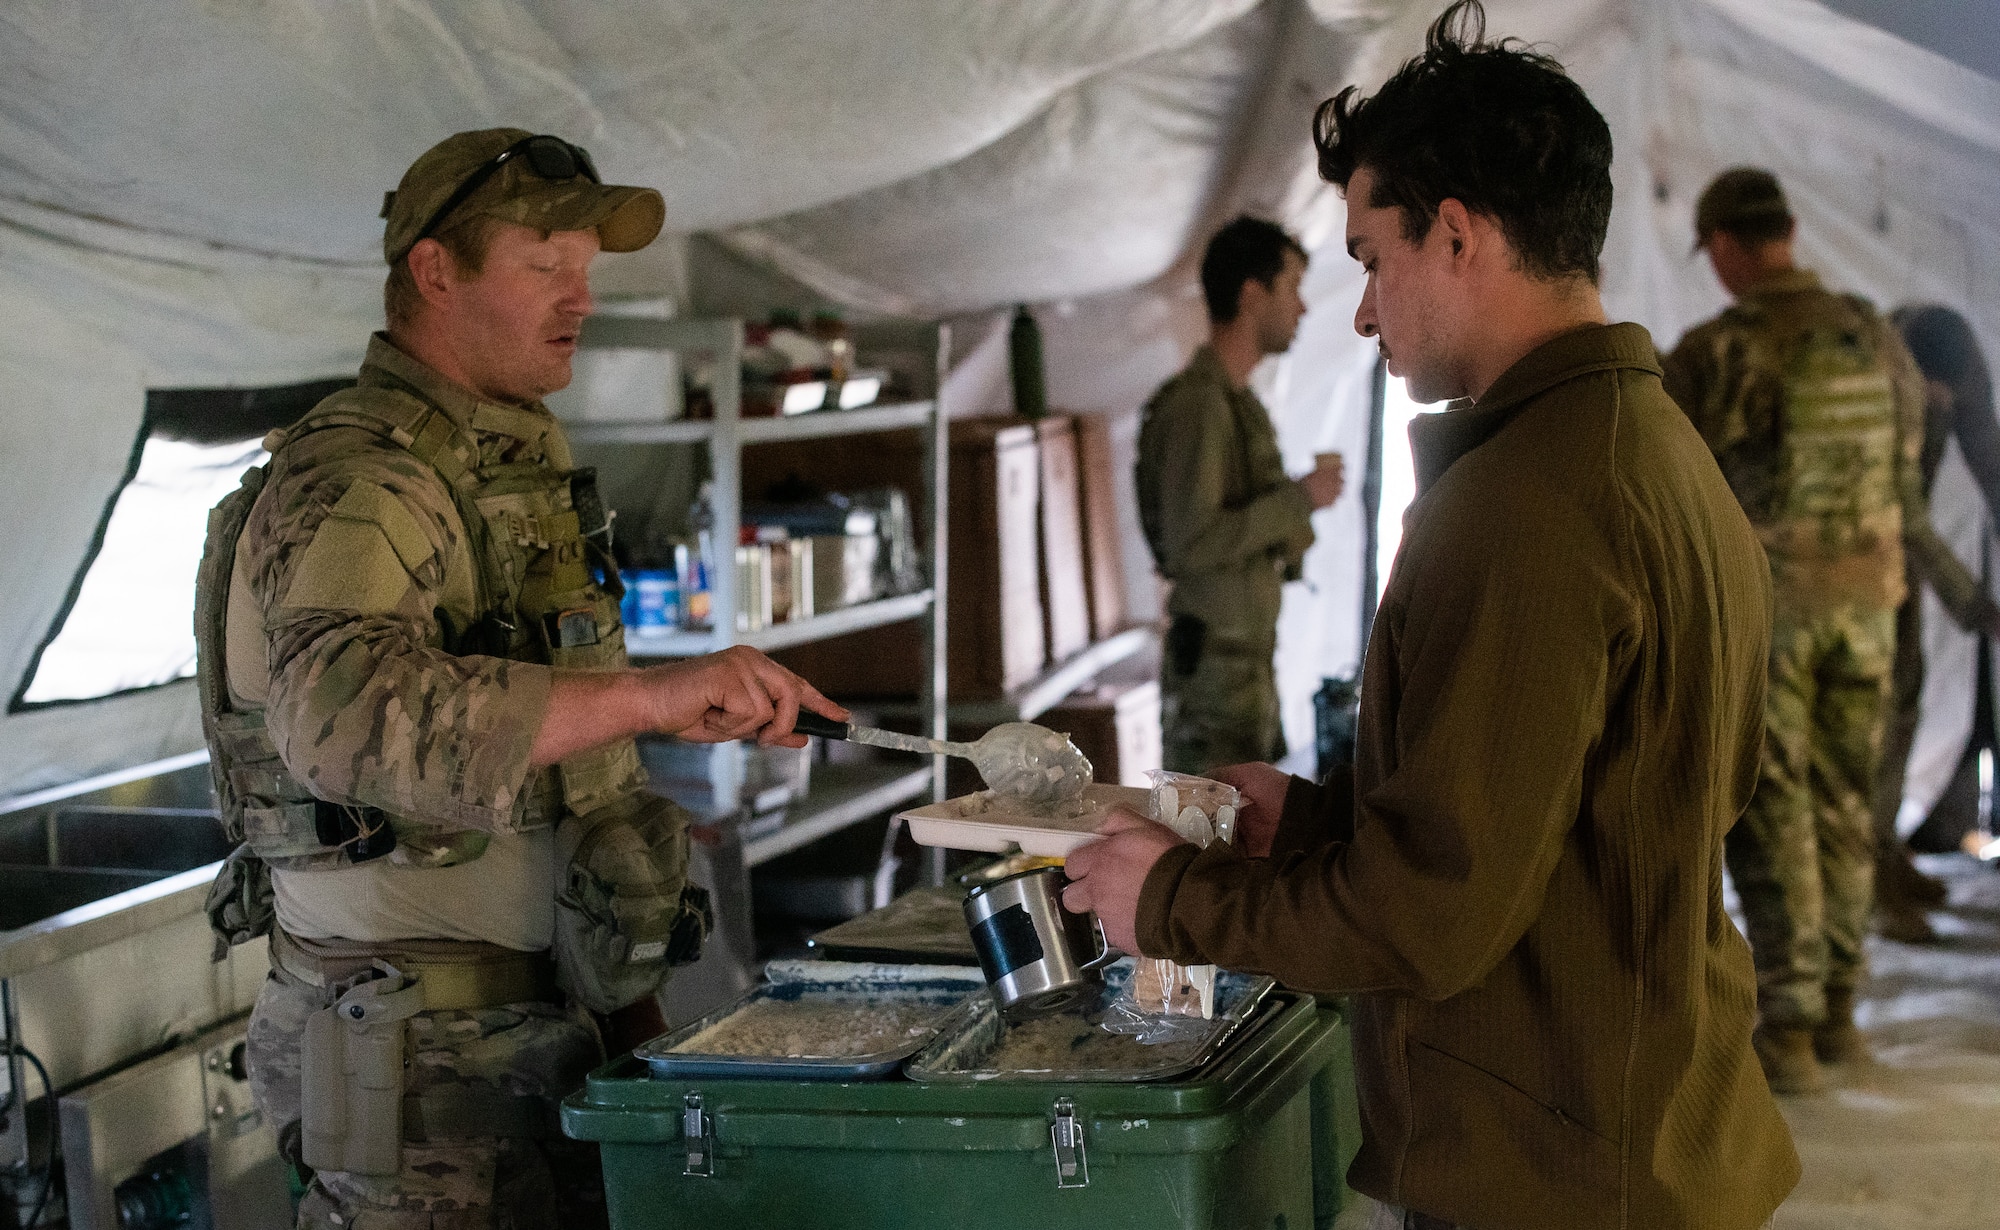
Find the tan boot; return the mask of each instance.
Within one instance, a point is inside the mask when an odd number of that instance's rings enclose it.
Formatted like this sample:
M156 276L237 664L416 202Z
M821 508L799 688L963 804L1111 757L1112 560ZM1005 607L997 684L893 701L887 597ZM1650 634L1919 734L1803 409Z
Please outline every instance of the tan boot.
M1753 1046L1771 1089L1777 1095L1792 1095L1816 1093L1825 1090L1826 1078L1814 1051L1814 1030L1803 1028L1792 1028L1759 1024L1753 1032Z
M1812 1046L1817 1059L1824 1064L1849 1064L1867 1061L1869 1056L1865 1039L1853 1022L1854 993L1852 989L1829 988L1826 992L1827 1014L1825 1022L1812 1032Z

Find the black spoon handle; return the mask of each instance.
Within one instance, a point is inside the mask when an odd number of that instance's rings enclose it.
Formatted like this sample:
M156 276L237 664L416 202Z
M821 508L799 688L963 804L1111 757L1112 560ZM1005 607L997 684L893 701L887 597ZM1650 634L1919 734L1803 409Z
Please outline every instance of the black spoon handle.
M850 724L829 718L801 707L793 728L795 732L805 734L840 740L845 740L849 737Z

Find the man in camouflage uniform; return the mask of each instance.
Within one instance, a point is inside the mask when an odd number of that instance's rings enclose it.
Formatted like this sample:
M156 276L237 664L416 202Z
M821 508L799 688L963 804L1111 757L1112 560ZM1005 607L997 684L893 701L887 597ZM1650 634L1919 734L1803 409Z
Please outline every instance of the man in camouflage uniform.
M1165 768L1197 774L1230 764L1278 760L1285 754L1273 664L1282 583L1299 578L1303 555L1314 539L1309 514L1336 501L1344 483L1339 455L1323 455L1314 471L1296 482L1286 475L1268 412L1247 385L1251 371L1264 357L1288 350L1305 309L1298 290L1308 261L1298 242L1271 223L1243 216L1219 231L1205 251L1201 274L1212 339L1146 403L1139 438L1136 483L1141 522L1159 572L1171 584L1161 687Z
M1667 389L1702 433L1763 542L1772 570L1776 603L1761 780L1744 817L1728 834L1726 858L1743 905L1759 976L1760 1022L1753 1040L1774 1091L1794 1094L1824 1087L1822 1064L1860 1058L1865 1050L1851 1018L1872 894L1875 844L1871 812L1895 647L1895 612L1904 594L1905 547L1925 560L1927 575L1957 575L1955 584L1977 590L1930 528L1919 468L1924 435L1924 386L1899 338L1863 299L1831 293L1792 260L1793 217L1773 175L1742 167L1718 176L1697 203L1696 236L1735 306L1686 335L1665 363Z
M603 1225L595 1149L561 1139L554 1107L603 1056L596 1013L648 1001L667 965L700 940L700 890L685 890L685 814L645 795L631 737L652 730L703 742L750 736L789 743L799 705L841 713L795 676L746 648L643 671L627 666L601 510L541 397L568 384L595 254L645 247L664 219L657 191L601 184L584 151L557 139L501 128L457 134L418 158L384 208L388 330L371 341L358 383L268 442L274 456L237 535L212 533L197 602L205 714L224 810L248 835L211 898L211 915L234 942L269 928L273 968L249 1024L250 1077L289 1160L312 1175L299 1225L346 1230ZM562 957L610 951L604 970Z

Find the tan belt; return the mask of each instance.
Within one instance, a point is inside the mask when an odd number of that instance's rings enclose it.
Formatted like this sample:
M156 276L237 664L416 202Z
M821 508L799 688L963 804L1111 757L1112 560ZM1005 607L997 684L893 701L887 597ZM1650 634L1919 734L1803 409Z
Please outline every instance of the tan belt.
M527 1002L555 1002L559 999L553 960L547 952L523 952L477 941L409 940L386 943L303 939L274 926L269 947L273 966L281 975L298 984L326 992L368 972L380 960L416 981L423 994L423 1011L470 1010Z

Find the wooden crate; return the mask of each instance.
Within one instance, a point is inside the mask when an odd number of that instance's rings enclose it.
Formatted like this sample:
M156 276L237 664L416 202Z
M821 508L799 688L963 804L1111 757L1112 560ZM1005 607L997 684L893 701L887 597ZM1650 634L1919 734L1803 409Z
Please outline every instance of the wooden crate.
M1040 450L1041 595L1046 619L1048 658L1059 663L1088 647L1093 638L1086 585L1076 441L1069 416L1053 415L1035 424Z
M1092 762L1096 782L1132 786L1150 785L1145 772L1162 768L1162 745L1160 695L1157 680L1121 683L1101 683L1078 691L1037 719L1040 724L1067 734Z
M1123 629L1129 618L1122 559L1111 434L1110 414L1077 414L1072 419L1076 442L1084 564L1093 637L1102 640Z
M947 616L949 694L952 699L993 699L1032 681L1047 663L1040 582L1038 505L1041 455L1034 426L1011 419L976 419L951 424L951 504Z

